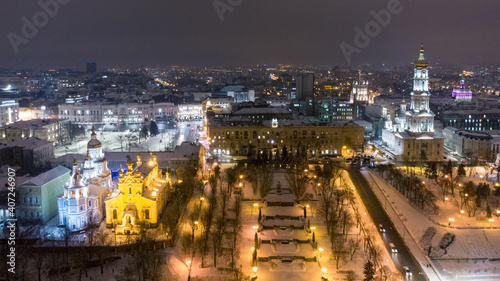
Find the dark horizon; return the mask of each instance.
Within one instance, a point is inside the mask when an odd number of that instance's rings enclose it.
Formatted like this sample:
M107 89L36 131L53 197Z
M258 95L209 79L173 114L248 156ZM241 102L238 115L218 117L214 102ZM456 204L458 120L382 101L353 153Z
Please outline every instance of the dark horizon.
M1 11L10 11L0 18L0 33L4 39L0 44L0 68L21 68L50 69L71 68L83 70L87 61L97 61L100 70L110 67L134 69L138 68L179 65L186 66L263 65L289 64L294 65L347 65L348 61L340 49L341 41L354 46L355 27L363 28L374 19L372 13L388 9L388 5L398 2L399 13L393 14L387 25L374 35L369 44L350 56L352 60L351 65L365 64L404 64L413 62L417 57L420 44L425 43L426 59L431 63L475 65L498 65L500 61L498 54L500 21L498 14L500 2L492 0L477 2L461 0L444 0L439 2L428 0L414 1L406 0L333 2L329 1L315 1L308 3L296 0L286 1L250 1L240 0L241 4L230 7L227 1L219 0L227 10L218 14L214 5L217 1L200 1L176 3L159 2L147 4L129 0L111 3L92 0L81 2L66 0L67 4L58 4L59 8L33 36L19 44L17 54L11 43L13 33L22 37L23 17L33 22L33 15L45 10L35 1L30 3L9 1L0 3Z

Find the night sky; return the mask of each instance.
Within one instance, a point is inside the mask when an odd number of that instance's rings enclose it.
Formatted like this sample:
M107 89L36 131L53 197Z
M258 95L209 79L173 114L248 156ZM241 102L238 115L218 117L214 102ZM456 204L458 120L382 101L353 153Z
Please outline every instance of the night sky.
M325 65L348 64L339 46L342 41L353 45L356 25L363 29L373 18L370 12L386 9L390 0L220 0L220 4L232 2L237 4L232 11L225 12L221 21L211 0L79 0L63 0L70 2L61 6L57 14L48 21L28 43L19 45L19 53L15 53L7 35L11 32L21 36L23 24L20 18L25 17L32 22L34 14L42 10L37 1L2 0L0 4L1 15L0 20L0 67L74 68L83 70L87 61L95 61L102 67L134 67L180 65L204 66L209 65L243 65L284 63ZM382 27L379 35L372 38L370 44L352 56L352 63L407 63L416 59L421 41L426 45L426 57L429 61L445 63L487 63L496 64L500 62L500 0L469 1L459 0L400 0L401 13L393 16L387 27Z

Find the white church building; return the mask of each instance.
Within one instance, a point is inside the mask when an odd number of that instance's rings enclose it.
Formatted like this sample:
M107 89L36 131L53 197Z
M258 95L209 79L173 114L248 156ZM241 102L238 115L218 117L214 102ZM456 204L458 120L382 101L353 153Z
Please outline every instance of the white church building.
M65 225L69 230L74 231L82 230L92 224L98 224L103 220L105 213L105 206L104 201L108 193L114 189L114 184L111 179L111 172L107 167L107 162L102 151L102 143L96 138L95 128L92 128L91 140L87 143L87 156L85 159L82 172L79 171L76 160L75 160L71 177L64 189L64 194L58 198L59 221L59 225Z
M411 94L411 102L409 110L406 109L406 104L404 100L400 110L396 111L396 115L394 121L389 114L385 116L386 120L385 127L382 132L382 143L397 161L443 161L444 141L444 137L441 133L434 130L434 120L435 114L430 110L429 103L430 98L428 64L424 57L424 49L422 44L419 57L415 64L413 83L413 91Z

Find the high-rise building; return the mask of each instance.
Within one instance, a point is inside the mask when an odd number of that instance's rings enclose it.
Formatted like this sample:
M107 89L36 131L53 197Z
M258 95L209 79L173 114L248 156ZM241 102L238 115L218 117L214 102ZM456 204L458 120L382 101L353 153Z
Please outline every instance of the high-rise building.
M369 102L370 100L369 92L368 81L364 79L364 78L360 69L358 76L358 80L353 82L353 85L350 99L350 103L354 103L355 101L364 102Z
M94 62L88 62L86 67L87 71L87 73L96 73L97 71L97 64Z
M314 73L310 72L304 72L296 76L296 100L300 101L304 101L308 99L312 99L314 95Z

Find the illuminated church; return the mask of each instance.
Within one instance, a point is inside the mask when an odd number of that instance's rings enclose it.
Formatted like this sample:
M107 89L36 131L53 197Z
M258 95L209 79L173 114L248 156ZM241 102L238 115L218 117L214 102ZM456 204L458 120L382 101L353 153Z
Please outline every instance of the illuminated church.
M382 143L397 161L443 161L443 152L444 138L442 134L434 130L434 119L435 115L430 109L429 104L430 98L428 64L424 56L424 49L422 44L419 57L415 64L413 83L413 91L411 94L411 102L409 110L406 110L406 105L404 101L394 121L388 116L386 116L386 125L382 132Z
M127 172L121 168L119 172L118 187L114 192L110 193L105 200L106 210L106 224L108 228L112 228L118 234L139 234L142 228L154 228L158 226L158 220L164 208L167 198L167 193L170 179L168 174L163 176L159 168L156 155L152 155L150 160L143 163L141 157L138 154L136 164L129 158L127 162Z
M64 194L58 198L59 225L65 225L70 231L77 231L85 229L91 224L98 224L104 219L104 200L109 190L115 188L111 178L111 172L107 166L107 162L102 151L102 144L97 138L94 126L92 129L91 139L87 145L87 156L84 162L82 173L81 173L75 160L71 177L64 189Z

